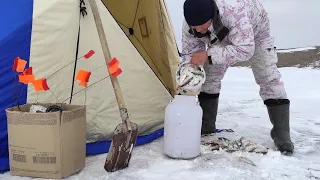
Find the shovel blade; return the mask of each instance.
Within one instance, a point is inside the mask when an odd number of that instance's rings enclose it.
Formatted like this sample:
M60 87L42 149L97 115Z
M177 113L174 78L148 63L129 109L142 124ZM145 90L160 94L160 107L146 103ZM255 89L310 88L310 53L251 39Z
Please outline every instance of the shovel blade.
M114 136L113 137L109 150L105 164L104 169L109 172L113 172L128 167L131 158L132 150L136 143L136 141L138 134L138 125L135 123L130 122L128 126L131 126L131 130L128 131L125 123L121 123L116 127Z

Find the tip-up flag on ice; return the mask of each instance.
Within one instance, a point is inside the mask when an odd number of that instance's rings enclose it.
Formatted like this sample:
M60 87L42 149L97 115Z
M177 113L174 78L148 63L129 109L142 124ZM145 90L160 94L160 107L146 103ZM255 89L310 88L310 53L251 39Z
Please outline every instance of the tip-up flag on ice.
M90 50L88 53L83 56L85 59L88 59L95 54L95 51L94 50Z
M33 82L34 88L36 92L42 91L46 91L50 89L49 88L47 84L46 78L42 78L37 80L36 80Z
M120 68L119 67L119 61L115 58L114 58L109 62L108 63L109 68L108 69L111 75L115 77L116 77L122 73L122 69Z
M29 67L20 74L18 75L19 77L19 82L24 83L22 84L26 84L33 83L35 79L35 77L32 72L32 67Z
M12 70L19 72L23 72L27 63L27 61L20 58L21 57L16 57L14 60L14 64L12 68Z
M88 82L89 82L89 77L90 79L91 72L86 71L81 69L81 71L80 69L77 75L76 80L79 80L80 81L79 86L83 86L86 87Z

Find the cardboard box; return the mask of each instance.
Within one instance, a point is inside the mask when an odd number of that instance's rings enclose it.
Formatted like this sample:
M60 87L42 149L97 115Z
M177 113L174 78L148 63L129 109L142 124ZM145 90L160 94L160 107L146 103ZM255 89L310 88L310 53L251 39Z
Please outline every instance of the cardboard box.
M63 109L62 113L60 112L36 113L28 112L32 104L28 104L20 106L21 112L18 107L9 108L6 110L8 123L8 134L10 165L10 174L16 176L21 176L47 178L65 178L79 171L85 166L86 146L86 110L85 106L71 105L64 104L60 105ZM47 107L54 104L38 104Z

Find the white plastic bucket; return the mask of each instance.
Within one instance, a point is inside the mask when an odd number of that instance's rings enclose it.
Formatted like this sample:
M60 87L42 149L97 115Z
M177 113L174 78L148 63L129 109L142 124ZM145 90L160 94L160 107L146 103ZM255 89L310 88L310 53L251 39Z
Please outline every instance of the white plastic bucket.
M164 154L172 158L185 159L189 159L197 157L200 153L201 133L202 117L203 111L199 104L197 96L176 95L172 101L172 102L168 104L165 111L164 130L164 144L163 151L164 149Z

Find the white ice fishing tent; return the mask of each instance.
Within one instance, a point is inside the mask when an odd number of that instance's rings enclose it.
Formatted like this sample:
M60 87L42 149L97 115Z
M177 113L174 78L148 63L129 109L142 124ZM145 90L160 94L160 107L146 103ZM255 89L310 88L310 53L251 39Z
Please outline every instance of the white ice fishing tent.
M111 140L116 125L121 122L117 103L110 79L106 78L108 73L92 13L89 4L86 0L81 6L86 8L87 15L82 16L80 12L80 0L54 0L50 1L34 0L31 44L29 66L33 66L33 71L37 78L44 77L47 81L50 91L36 93L32 85L28 85L27 102L62 102L69 103L71 93L75 94L72 98L71 104L87 104L87 143L93 143ZM120 63L119 65L123 72L118 77L125 101L131 120L139 125L139 136L146 136L156 132L160 133L163 126L165 108L174 93L175 85L174 77L179 61L179 56L172 28L164 0L97 0L98 6L112 57L116 57ZM87 90L77 84L80 82L74 79L80 69L92 72ZM90 50L94 50L95 54L89 59L80 58ZM91 154L96 152L105 152L109 148L105 146L103 150L99 149L92 150Z

